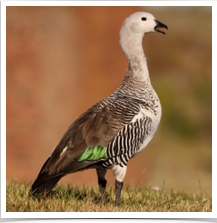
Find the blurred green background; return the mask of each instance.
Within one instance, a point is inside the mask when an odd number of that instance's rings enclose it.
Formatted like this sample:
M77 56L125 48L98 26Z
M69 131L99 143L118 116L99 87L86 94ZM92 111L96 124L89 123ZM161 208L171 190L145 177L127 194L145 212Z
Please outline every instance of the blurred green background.
M6 148L7 182L11 182L12 178L28 182L34 180L43 164L70 124L83 112L98 101L110 95L121 83L128 67L128 63L119 45L119 32L125 18L137 11L146 11L151 13L161 22L168 26L167 34L153 33L145 35L143 42L144 51L147 58L151 81L160 99L162 106L162 119L155 136L143 152L129 162L127 174L124 181L125 185L138 186L148 185L168 189L185 190L191 192L198 192L205 191L211 194L212 190L212 7L206 7L12 7L7 6L6 13L7 21L6 30L7 46L6 65L7 129ZM90 170L70 175L62 179L61 183L79 185L88 184L97 186L97 178L94 170ZM110 185L114 184L112 173L108 171L107 178Z

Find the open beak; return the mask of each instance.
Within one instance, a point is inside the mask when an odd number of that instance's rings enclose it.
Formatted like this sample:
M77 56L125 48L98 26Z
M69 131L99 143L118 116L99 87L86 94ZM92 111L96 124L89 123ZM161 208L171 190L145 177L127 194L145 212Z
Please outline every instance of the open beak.
M164 34L166 34L166 32L162 29L161 28L169 29L168 28L168 27L157 20L155 20L156 24L156 25L154 29L155 31L160 32Z

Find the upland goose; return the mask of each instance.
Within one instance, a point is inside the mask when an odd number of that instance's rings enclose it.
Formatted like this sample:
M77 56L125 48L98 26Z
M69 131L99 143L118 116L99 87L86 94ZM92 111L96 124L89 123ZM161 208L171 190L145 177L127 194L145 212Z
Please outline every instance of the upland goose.
M123 182L126 173L128 161L143 150L152 138L158 127L161 117L161 105L158 97L151 84L147 64L142 45L142 40L145 33L154 32L166 33L163 29L168 27L157 20L152 14L144 12L137 12L128 17L124 22L120 32L120 43L123 51L129 61L129 65L127 73L119 88L107 98L104 99L95 104L74 121L65 133L59 143L54 149L42 168L37 178L33 184L31 190L35 193L49 192L62 177L68 174L91 168L95 168L97 173L99 188L101 193L102 201L105 202L105 190L107 182L105 176L107 169L111 170L115 176L116 200L116 205L120 206L120 199Z

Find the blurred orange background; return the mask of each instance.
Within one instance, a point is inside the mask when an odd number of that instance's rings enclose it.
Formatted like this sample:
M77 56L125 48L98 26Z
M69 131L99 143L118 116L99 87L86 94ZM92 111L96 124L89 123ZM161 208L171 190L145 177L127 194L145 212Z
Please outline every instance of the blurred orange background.
M98 101L110 95L121 83L125 75L128 64L119 44L119 32L125 18L137 11L146 11L151 13L161 22L168 26L167 34L154 33L146 34L143 40L144 50L147 59L151 81L161 101L163 111L160 126L153 139L148 145L144 151L130 161L124 183L133 187L149 185L162 188L195 192L205 191L211 194L212 188L212 7L206 7L72 7L20 7L7 6L6 11L6 139L6 149L7 183L14 179L24 182L32 183L38 175L40 169L71 123L83 112ZM86 185L97 186L97 179L95 169L72 174L61 179L60 184ZM106 177L109 185L114 186L114 177L109 170Z

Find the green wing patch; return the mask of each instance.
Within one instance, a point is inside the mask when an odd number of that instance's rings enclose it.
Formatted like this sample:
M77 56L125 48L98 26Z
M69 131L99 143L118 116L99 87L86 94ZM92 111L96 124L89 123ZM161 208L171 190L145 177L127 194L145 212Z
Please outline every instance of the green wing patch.
M96 147L88 147L78 160L79 161L95 161L103 158L106 159L108 158L106 151L107 147L104 147L98 146Z

